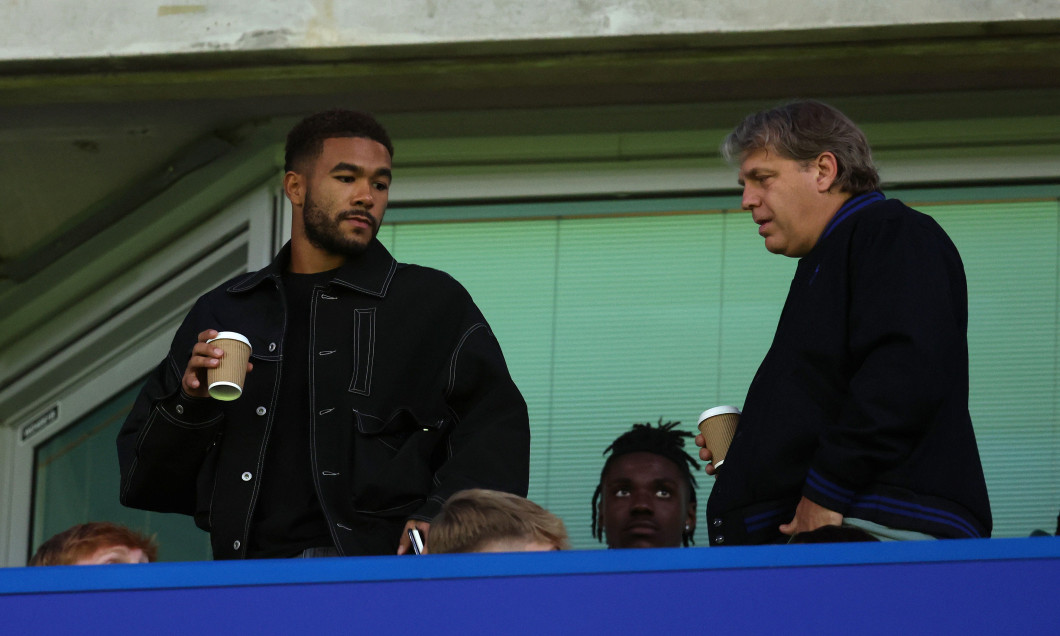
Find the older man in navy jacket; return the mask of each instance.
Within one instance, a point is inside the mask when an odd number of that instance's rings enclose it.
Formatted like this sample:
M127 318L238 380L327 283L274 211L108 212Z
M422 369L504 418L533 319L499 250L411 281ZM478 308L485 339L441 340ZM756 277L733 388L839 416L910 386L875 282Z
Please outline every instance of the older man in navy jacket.
M800 259L771 346L748 391L739 428L722 467L706 469L718 477L706 508L711 545L784 542L791 536L829 526L847 526L880 539L990 536L991 518L986 488L968 408L967 291L962 261L954 245L935 220L881 194L868 143L861 131L839 111L820 102L802 101L748 116L725 140L722 151L730 161L738 162L744 209L749 210L768 251ZM703 447L700 458L709 461L712 454Z

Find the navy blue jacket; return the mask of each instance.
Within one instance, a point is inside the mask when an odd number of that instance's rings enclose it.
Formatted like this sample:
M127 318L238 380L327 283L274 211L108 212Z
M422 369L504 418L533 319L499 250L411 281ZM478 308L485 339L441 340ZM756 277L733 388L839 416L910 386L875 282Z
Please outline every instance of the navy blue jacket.
M800 260L771 346L748 391L739 428L708 500L707 517L712 546L786 541L776 527L791 520L801 496L847 516L941 537L989 537L992 522L984 478L968 408L967 291L963 266L956 248L935 220L874 192L850 199L837 214L812 251Z
M411 518L430 521L450 494L465 488L482 487L527 495L529 467L529 427L526 405L509 374L497 340L465 289L445 272L396 262L381 244L373 240L365 254L341 267L330 282L313 290L310 351L284 351L285 308L280 277L289 259L289 244L267 268L238 277L200 298L176 333L169 353L145 384L118 436L122 504L137 508L194 515L197 525L210 532L215 559L243 558L263 471L285 469L264 463L279 399L281 361L285 355L309 355L312 465L316 489L335 544L343 555L394 554L404 523ZM190 398L180 390L182 376L198 333L209 328L242 332L251 340L254 369L248 375L242 397L232 402Z

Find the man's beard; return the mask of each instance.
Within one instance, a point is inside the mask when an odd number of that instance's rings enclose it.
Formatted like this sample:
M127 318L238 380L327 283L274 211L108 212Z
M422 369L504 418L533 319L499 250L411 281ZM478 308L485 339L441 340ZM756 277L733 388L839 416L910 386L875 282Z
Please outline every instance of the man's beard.
M309 242L315 247L331 254L340 256L353 257L361 255L367 248L368 243L374 238L378 230L375 219L365 213L363 214L348 210L341 213L334 218L330 217L322 208L313 202L310 192L307 191L303 208L303 223L306 236ZM346 238L341 231L340 224L343 220L354 217L362 218L370 223L373 229L370 238L362 243L358 241L356 237Z

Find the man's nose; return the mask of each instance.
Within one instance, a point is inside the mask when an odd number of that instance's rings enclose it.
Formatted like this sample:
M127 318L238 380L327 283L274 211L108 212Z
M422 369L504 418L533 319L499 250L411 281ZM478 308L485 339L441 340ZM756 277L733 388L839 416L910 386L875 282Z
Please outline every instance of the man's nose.
M749 186L745 186L743 190L742 203L741 201L742 209L749 211L761 204L760 203L760 199L756 190L753 189Z
M366 180L362 180L355 183L354 187L351 193L351 200L355 205L359 205L363 207L371 207L374 203L374 191L371 183Z
M654 500L652 494L645 491L632 493L631 509L635 512L646 513L652 513Z

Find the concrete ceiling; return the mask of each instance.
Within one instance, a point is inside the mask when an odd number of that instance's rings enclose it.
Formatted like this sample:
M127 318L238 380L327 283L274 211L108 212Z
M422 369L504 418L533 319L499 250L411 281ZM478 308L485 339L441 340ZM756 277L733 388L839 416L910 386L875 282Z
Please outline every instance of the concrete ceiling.
M693 36L398 47L283 53L258 52L8 63L0 71L0 285L24 282L68 250L167 186L167 176L210 161L240 143L255 123L296 116L338 104L377 112L400 145L401 138L591 132L633 126L641 130L707 127L704 121L611 121L591 109L621 105L704 104L704 118L732 106L734 119L747 102L769 103L792 97L890 96L873 112L872 100L862 100L862 116L889 120L969 117L1057 115L1056 91L1060 89L1060 38L1056 23L1023 23L982 29L966 26L945 31L907 28L804 33L799 43L789 35ZM524 115L556 109L591 114L585 117L548 118ZM484 110L525 113L521 118L467 116Z

